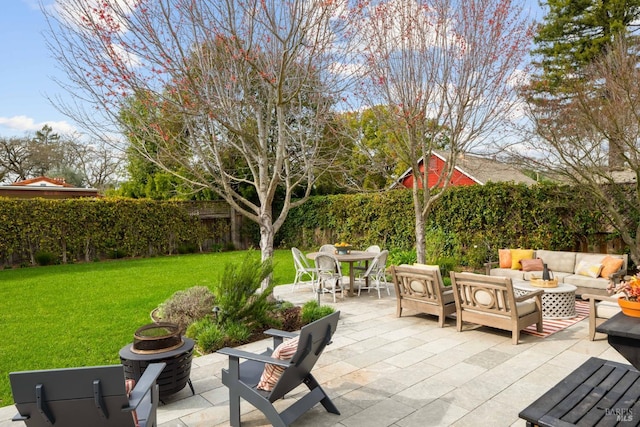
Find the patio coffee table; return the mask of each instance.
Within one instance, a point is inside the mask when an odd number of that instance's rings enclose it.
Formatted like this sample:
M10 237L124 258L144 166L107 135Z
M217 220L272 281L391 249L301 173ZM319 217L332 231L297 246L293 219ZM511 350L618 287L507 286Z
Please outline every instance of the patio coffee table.
M574 285L559 283L557 287L551 288L544 288L532 286L529 282L520 280L512 280L515 295L520 296L528 292L535 291L541 289L545 292L542 296L543 318L556 319L565 319L574 317L577 315L575 307L575 292L577 289Z

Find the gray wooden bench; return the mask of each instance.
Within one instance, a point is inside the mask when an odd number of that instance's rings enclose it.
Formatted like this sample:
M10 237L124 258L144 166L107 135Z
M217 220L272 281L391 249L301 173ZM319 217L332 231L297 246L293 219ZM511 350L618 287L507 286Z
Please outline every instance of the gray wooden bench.
M521 412L518 416L526 421L528 426L552 426L556 427L581 426L636 426L640 424L640 372L631 366L598 358L592 357Z

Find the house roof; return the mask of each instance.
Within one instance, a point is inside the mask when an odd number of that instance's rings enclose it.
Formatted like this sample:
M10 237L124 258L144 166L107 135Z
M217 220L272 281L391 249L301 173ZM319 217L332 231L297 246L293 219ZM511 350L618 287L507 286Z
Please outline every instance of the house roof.
M66 183L65 178L51 178L43 176L24 180L13 183L12 186L27 186L54 187L58 187L77 188L70 184Z
M511 182L529 184L536 184L535 180L525 175L513 165L489 158L466 153L458 156L455 169L477 182L480 186L490 182ZM448 158L448 153L434 150L431 154L446 162ZM397 179L397 184L401 183L411 172L411 167ZM420 159L418 163L421 164L424 159Z
M14 198L34 198L38 197L52 199L58 199L84 197L99 197L98 190L94 188L80 188L67 183L61 178L51 178L42 176L21 181L8 185L0 185L0 196Z

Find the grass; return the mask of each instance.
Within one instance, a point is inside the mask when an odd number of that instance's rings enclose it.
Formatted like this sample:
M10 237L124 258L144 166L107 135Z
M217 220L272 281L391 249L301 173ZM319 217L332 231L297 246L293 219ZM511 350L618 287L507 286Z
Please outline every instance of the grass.
M136 329L151 322L149 313L176 291L199 285L210 286L215 283L227 263L241 261L247 252L225 252L223 253L187 255L17 269L0 271L0 365L2 373L0 380L0 407L13 404L8 377L9 372L27 370L114 364L120 363L118 352L122 347L131 342ZM290 250L277 250L274 256L274 279L277 284L292 283L295 273ZM260 257L256 251L256 261Z

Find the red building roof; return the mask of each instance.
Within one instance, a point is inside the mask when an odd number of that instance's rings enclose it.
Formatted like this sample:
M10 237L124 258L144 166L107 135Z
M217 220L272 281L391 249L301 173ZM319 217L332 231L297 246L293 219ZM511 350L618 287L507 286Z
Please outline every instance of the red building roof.
M99 197L98 190L94 188L84 188L76 187L65 182L64 178L51 178L42 176L21 181L8 185L0 186L0 197L19 198L36 198L59 199L89 197Z
M489 182L503 182L510 181L518 183L534 184L536 181L528 177L511 165L496 160L468 154L462 154L456 160L456 165L451 178L449 185L453 186L476 185L483 185ZM427 178L429 188L434 187L440 178L446 171L447 153L433 151L428 166L428 174ZM413 188L413 175L410 168L398 179L396 186L401 185L407 188ZM420 159L419 164L421 173L424 173L424 161ZM442 187L445 182L440 182L439 186ZM419 186L421 189L421 182Z

